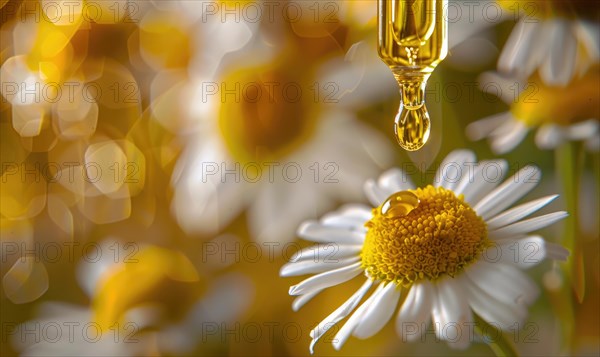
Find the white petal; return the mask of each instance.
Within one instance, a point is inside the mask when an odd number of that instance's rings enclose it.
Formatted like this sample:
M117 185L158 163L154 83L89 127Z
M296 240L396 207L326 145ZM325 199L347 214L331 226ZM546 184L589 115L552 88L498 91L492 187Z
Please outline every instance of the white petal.
M532 189L539 183L541 176L541 171L536 166L525 166L514 175L508 179L501 185L488 194L475 205L474 210L482 217L486 220L505 209L518 200Z
M365 312L353 333L357 338L364 339L371 337L381 330L389 320L395 311L395 309L400 297L401 291L399 286L392 282L387 284L381 291L381 292L373 301Z
M550 225L568 216L568 213L564 211L559 211L537 217L514 223L509 225L489 232L489 238L496 240L497 239L509 238L513 236L516 236L528 233Z
M369 220L358 220L357 218L341 214L337 212L331 212L321 217L320 221L323 225L349 229L357 231L366 231L364 224Z
M358 232L336 227L325 226L315 221L307 221L302 223L297 232L298 236L310 241L321 243L331 243L354 244L362 244L364 240L364 233Z
M375 207L379 206L382 203L394 192L389 192L378 185L373 179L370 179L365 182L364 187L364 191L370 203Z
M342 214L356 218L364 221L369 220L372 216L371 211L371 207L361 204L346 204L341 207L338 211Z
M516 267L511 265L499 263L491 263L481 260L476 263L466 268L465 272L468 276L478 287L494 296L499 300L509 305L518 304L530 305L539 296L539 289L533 281L529 277Z
M525 123L519 120L513 119L513 120L505 122L502 126L496 129L491 135L491 142L490 144L493 151L497 154L503 154L508 152L515 148L526 136L529 130Z
M485 160L478 163L474 169L468 167L468 172L464 175L464 179L460 182L455 191L456 194L464 194L464 200L471 205L473 205L479 201L484 196L501 183L508 169L508 163L504 160Z
M381 283L369 298L355 311L344 325L340 329L336 335L332 342L333 346L336 350L339 350L347 340L353 332L356 327L359 323L362 317L366 311L373 302L376 297L382 290L385 284Z
M314 346L323 335L333 326L351 313L362 299L367 292L371 287L373 283L372 279L367 279L360 289L356 292L342 305L327 317L310 332L310 336L312 339L310 346L310 350L311 354L314 353Z
M548 150L553 149L563 142L564 138L564 134L560 127L556 125L552 124L546 124L539 127L536 132L535 139L536 144L539 148Z
M447 278L441 280L436 284L437 292L437 297L432 314L435 329L437 337L447 341L451 347L459 349L464 349L468 347L470 343L468 333L461 333L465 326L473 321L472 315L464 289L463 284L460 278L453 279Z
M303 249L297 252L291 257L290 262L298 262L308 260L315 262L324 261L334 262L341 258L345 258L353 256L357 256L362 249L362 245L348 245L336 243L331 243L327 244L320 244L311 246Z
M555 18L544 22L544 29L547 34L545 35L552 40L549 43L549 52L544 60L540 69L540 75L543 81L549 85L564 86L568 84L571 80L575 71L575 63L577 52L577 42L571 27L571 22L567 20L559 18Z
M512 115L510 113L504 112L487 117L474 122L469 124L466 128L466 134L469 139L473 141L480 140L487 137L495 130L506 121L511 119Z
M359 204L348 204L333 212L330 212L324 215L319 221L324 225L331 226L350 229L351 230L365 232L366 230L365 223L372 218L372 208L368 206Z
M322 273L309 278L296 285L290 287L289 292L290 295L298 295L310 293L316 290L320 290L343 283L359 275L362 270L360 266L361 262L358 262L349 266Z
M392 168L382 174L378 180L378 185L383 189L389 192L395 193L396 192L405 190L414 189L413 183L403 171L397 168Z
M437 187L441 186L452 191L457 186L466 171L465 167L465 163L473 165L476 161L475 154L469 150L455 150L448 154L439 167L436 173L436 176L434 180L434 185Z
M506 239L497 242L499 248L501 249L499 263L516 264L519 268L526 269L540 263L543 259L566 260L570 252L561 245L545 241L541 236L528 236L528 237L517 239Z
M522 269L526 269L538 264L546 258L546 244L543 238L536 236L531 236L519 239L510 239L499 241L498 246L501 255L498 263L513 264Z
M502 125L498 126L491 134L490 132L490 137L495 138L500 138L505 136L510 135L511 132L515 130L514 127L518 124L518 120L517 120L511 115L513 114L509 112L511 116L510 119L503 122Z
M402 337L402 341L413 341L419 338L426 329L426 325L430 316L432 308L432 302L436 299L435 290L429 281L422 281L424 282L414 284L411 288L406 298L401 307L397 317L396 326L397 334Z
M522 323L527 315L527 308L523 305L511 304L509 305L497 299L493 294L482 289L467 277L465 286L467 286L469 304L475 313L491 325L506 329L516 323Z
M593 119L588 120L584 121L568 126L566 130L566 134L569 139L574 141L583 140L587 139L591 137L597 136L600 128L600 124L597 120Z
M311 300L323 290L316 290L306 294L296 297L294 300L292 304L292 310L296 312L297 311L308 302Z
M329 260L317 261L308 260L297 262L286 263L280 270L280 277L286 277L310 274L319 273L336 269L342 267L348 266L360 260L360 256L349 257L349 258Z
M525 19L521 19L517 24L511 33L500 55L497 66L500 71L507 73L513 73L521 77L528 77L534 70L537 67L538 61L544 54L539 51L539 47L537 42L542 23L529 21Z
M491 230L499 228L515 222L537 211L551 202L559 196L557 195L551 195L528 202L515 207L500 214L492 218L486 222L489 230Z

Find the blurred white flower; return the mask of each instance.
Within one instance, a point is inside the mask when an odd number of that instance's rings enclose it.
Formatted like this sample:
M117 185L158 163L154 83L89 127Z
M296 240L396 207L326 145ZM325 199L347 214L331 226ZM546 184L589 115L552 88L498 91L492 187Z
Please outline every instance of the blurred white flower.
M560 16L554 16L547 18L541 18L524 15L519 20L503 48L498 61L498 70L503 73L523 79L528 78L538 70L541 79L546 85L557 86L566 86L569 82L582 76L588 69L592 65L600 61L600 24L590 21L578 19L571 19Z
M597 152L600 148L600 107L597 102L600 95L600 71L594 67L581 78L572 82L566 87L549 87L534 78L527 82L514 77L506 77L494 72L483 73L480 77L480 89L499 95L504 102L510 105L509 111L484 118L469 124L466 129L467 136L472 140L489 139L492 150L498 154L506 153L514 149L530 131L536 129L535 142L540 149L553 149L567 141L583 141L588 150Z
M181 354L195 348L206 324L216 326L236 320L245 313L252 302L255 288L249 278L240 273L232 273L216 276L203 288L207 291L191 305L184 318L178 321L168 318L166 307L154 300L150 292L162 282L154 277L157 273L166 278L175 280L190 277L190 268L177 252L131 242L122 242L111 237L99 243L88 244L84 256L78 265L77 279L82 289L92 302L87 306L55 302L41 304L35 318L7 330L13 345L22 355L33 356L121 356L160 355L164 353ZM173 298L183 300L175 293Z
M10 332L12 345L23 355L32 356L124 356L157 355L153 333L144 330L149 327L156 328L163 314L160 304L147 303L127 304L129 296L141 296L147 292L130 282L142 280L136 268L142 268L146 279L154 275L152 271L143 267L148 261L143 261L137 266L137 253L143 254L144 248L132 243L124 243L108 238L99 244L88 244L84 256L79 265L77 277L83 290L93 302L90 306L75 305L62 302L46 302L39 306L39 310L35 318L19 325ZM129 271L133 279L126 283L127 289L116 289L111 292L109 306L104 306L105 302L96 298L106 286L110 287L111 280L123 273L126 264L131 264ZM119 316L108 324L98 318L98 313L104 314L108 310ZM152 261L155 266L169 263L165 261L159 263ZM25 286L21 289L31 292L31 288ZM120 314L123 303L127 309Z
M244 66L221 71L218 79L199 78L191 88L196 95L189 102L190 117L196 122L186 133L187 145L171 179L175 192L172 209L184 231L209 235L219 232L246 209L249 229L253 237L260 241L288 241L293 239L295 226L308 217L314 216L343 198L361 199L360 186L362 181L390 163L391 147L383 136L356 120L355 107L378 98L385 93L394 93L395 83L387 68L377 57L376 51L363 44L352 46L346 58L335 57L322 65L315 76L310 66L305 68L302 60L293 59L292 64L299 67L278 67L287 64L288 59L278 63L276 57L266 64L260 48L239 54Z

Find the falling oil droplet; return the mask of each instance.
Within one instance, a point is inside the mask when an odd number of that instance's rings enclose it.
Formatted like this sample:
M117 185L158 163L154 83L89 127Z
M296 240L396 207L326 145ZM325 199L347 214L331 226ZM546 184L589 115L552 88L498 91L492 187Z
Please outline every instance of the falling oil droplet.
M395 127L394 129L397 140L400 146L407 151L415 151L420 149L428 140L430 132L430 122L429 115L425 106L424 105L417 109L408 109L401 105L398 113L395 119Z
M382 204L380 209L381 213L387 218L392 218L403 217L407 215L412 211L418 207L420 201L418 197L413 193L409 191L400 191L392 195Z

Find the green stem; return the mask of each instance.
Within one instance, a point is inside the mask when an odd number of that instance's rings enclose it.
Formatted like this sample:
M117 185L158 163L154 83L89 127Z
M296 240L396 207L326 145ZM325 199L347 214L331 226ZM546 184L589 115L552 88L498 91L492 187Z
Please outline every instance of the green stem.
M568 353L573 346L574 338L576 334L575 327L575 310L573 294L579 303L583 300L585 291L585 278L583 268L583 255L577 238L579 234L578 212L579 200L579 185L584 162L582 143L568 142L559 147L556 151L556 169L562 185L562 191L569 217L565 220L565 224L562 243L571 252L565 267L565 282L562 289L551 297L557 315L561 321L561 326L563 337L564 352Z
M557 149L556 154L556 166L563 188L563 195L569 216L565 221L565 231L563 237L563 242L565 246L571 253L567 267L566 272L572 283L572 287L579 303L583 300L585 292L585 281L583 271L583 255L578 243L579 229L578 214L580 183L584 162L584 153L582 143L571 142L567 142Z
M497 328L487 323L486 321L476 314L474 314L475 326L475 330L484 340L497 357L518 356L518 355L513 345L503 332ZM490 335L490 331L494 331L494 338L492 339Z
M596 184L600 182L600 153L596 152L591 154L592 171L593 173L594 181ZM595 194L598 194L597 190ZM598 189L598 187L595 188Z

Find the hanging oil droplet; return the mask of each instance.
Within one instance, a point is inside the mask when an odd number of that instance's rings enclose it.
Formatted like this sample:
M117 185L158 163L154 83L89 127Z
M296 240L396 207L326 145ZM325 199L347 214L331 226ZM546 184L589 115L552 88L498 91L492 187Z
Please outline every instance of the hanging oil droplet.
M409 191L400 191L390 196L381 206L380 210L383 215L388 218L403 217L409 214L413 210L417 208L420 202L418 197L413 193Z
M401 105L398 113L395 119L395 135L400 146L407 151L415 151L421 148L428 140L430 132L430 119L425 105L424 105L417 109L411 110Z
M394 130L399 145L404 149L410 151L415 151L421 148L428 140L430 131L430 121L429 114L425 105L425 95L426 79L421 76L413 76L415 77L403 78L396 77L401 87L401 101L399 110L395 120Z

